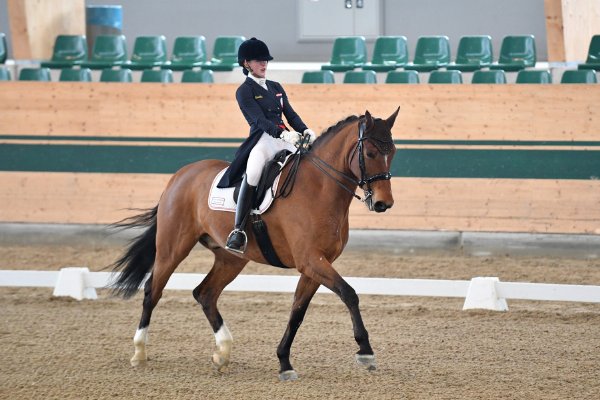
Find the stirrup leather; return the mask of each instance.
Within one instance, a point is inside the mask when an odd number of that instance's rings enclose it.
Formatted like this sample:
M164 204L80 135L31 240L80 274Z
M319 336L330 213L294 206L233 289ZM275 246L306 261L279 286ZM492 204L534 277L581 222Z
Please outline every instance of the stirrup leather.
M228 236L226 242L226 246L224 247L228 250L238 253L242 254L245 252L247 245L248 240L245 231L244 231L240 229L234 229ZM241 247L239 248L230 247L230 242L234 235L236 235L237 234L242 234L243 236L243 243Z

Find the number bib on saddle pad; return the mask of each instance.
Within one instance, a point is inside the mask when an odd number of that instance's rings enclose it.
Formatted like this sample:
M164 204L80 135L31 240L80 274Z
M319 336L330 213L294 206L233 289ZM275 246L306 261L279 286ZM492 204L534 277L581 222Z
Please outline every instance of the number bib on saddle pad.
M257 194L250 214L261 214L268 210L274 200L273 195L277 190L280 177L280 171L287 163L291 155L288 150L283 150L276 155L274 159L267 162L263 170L260 181L257 187ZM227 168L225 168L217 174L211 185L210 192L208 198L208 205L211 210L222 211L235 212L237 196L239 190L239 186L226 188L218 188L217 185Z

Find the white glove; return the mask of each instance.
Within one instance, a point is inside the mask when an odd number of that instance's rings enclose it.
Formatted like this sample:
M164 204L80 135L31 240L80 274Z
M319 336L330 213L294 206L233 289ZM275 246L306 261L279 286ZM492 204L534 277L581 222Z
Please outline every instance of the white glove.
M293 131L288 131L284 130L280 135L280 138L285 141L295 146L296 146L301 137L301 134L297 132Z
M316 139L316 135L312 130L307 128L308 129L304 130L304 136L309 136L310 139L309 140L308 144L312 144L315 140Z

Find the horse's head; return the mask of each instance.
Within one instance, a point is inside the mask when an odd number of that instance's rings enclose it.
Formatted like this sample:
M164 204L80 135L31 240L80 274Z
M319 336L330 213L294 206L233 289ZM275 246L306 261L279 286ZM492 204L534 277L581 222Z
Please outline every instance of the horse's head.
M370 211L383 212L392 207L394 202L390 181L391 177L390 170L396 150L393 140L391 131L400 108L395 111L388 119L373 118L367 110L364 117L359 120L359 136L356 153L353 152L350 162L350 167L353 173L359 180L359 186L365 191L365 202Z

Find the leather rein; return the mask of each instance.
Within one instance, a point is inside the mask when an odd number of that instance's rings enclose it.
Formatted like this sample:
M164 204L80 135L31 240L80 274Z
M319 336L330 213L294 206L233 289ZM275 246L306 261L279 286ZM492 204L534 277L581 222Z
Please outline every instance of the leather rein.
M365 137L366 123L362 118L359 123L358 135L358 139L349 162L350 164L358 151L359 159L359 167L361 175L360 180L343 172L338 170L323 160L313 154L308 152L306 148L308 140L303 139L299 147L300 151L307 155L309 160L322 172L327 176L334 180L337 185L357 199L362 202L370 202L373 194L371 183L380 180L390 180L392 176L390 172L384 172L369 176L367 174L364 156L364 142L373 138ZM359 186L364 192L364 197L360 197L351 189L347 186L343 180L345 180L353 186ZM335 175L344 179L338 179Z

